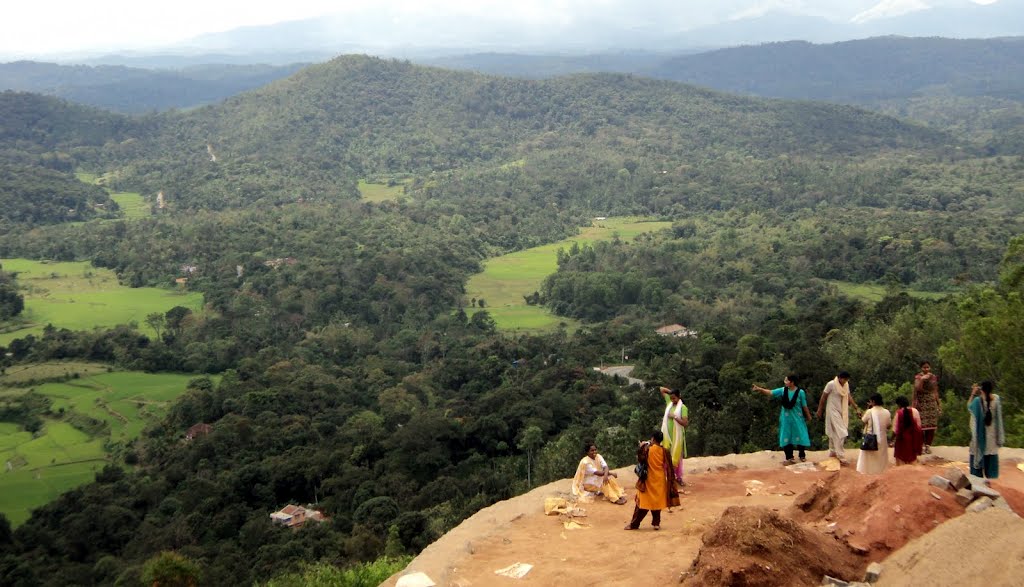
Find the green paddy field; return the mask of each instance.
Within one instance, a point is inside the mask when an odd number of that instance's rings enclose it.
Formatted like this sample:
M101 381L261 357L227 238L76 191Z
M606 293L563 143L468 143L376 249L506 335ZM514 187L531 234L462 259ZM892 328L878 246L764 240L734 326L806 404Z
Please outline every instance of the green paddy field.
M31 509L47 503L69 489L88 482L111 460L108 451L111 443L126 443L138 437L145 426L162 418L173 400L185 390L193 375L179 374L153 374L138 372L109 372L105 365L90 363L52 363L14 368L0 378L0 401L32 390L51 399L51 415L44 417L42 429L34 434L13 423L0 421L0 511L16 526L28 519ZM103 431L90 434L73 425L77 415L105 423ZM25 387L26 378L67 377L69 372L80 374L77 378Z
M120 285L112 270L93 267L88 262L51 262L20 259L0 259L4 271L18 273L18 283L25 297L25 308L17 323L6 325L0 332L0 346L30 334L40 335L47 324L74 330L86 330L95 327L110 327L135 321L143 332L154 334L144 321L146 316L155 312L164 312L176 306L183 306L198 312L202 307L202 294L157 288L132 288Z
M616 236L624 240L630 240L641 234L669 228L672 223L653 221L628 217L614 217L594 222L592 226L582 229L579 235L554 243L496 257L485 262L484 271L471 277L467 285L466 301L484 299L485 307L501 330L526 332L554 330L563 322L570 328L577 326L574 321L551 314L545 308L527 305L523 296L538 290L544 278L557 271L557 250L568 249L575 243L582 245L603 240L609 240Z
M363 200L370 202L376 202L395 201L404 197L405 181L392 186L386 184L376 183L371 183L361 179L358 183L358 189Z

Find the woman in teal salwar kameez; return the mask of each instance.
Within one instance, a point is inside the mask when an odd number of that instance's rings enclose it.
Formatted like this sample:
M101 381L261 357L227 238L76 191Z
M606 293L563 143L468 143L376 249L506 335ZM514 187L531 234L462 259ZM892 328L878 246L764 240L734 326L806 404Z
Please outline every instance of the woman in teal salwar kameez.
M806 461L805 449L811 446L807 426L810 421L811 415L807 406L806 392L798 387L796 376L791 374L784 379L785 386L772 390L752 384L752 390L771 396L780 400L782 404L779 419L779 445L785 453L786 458L784 465L794 464L794 449L798 449L800 461Z

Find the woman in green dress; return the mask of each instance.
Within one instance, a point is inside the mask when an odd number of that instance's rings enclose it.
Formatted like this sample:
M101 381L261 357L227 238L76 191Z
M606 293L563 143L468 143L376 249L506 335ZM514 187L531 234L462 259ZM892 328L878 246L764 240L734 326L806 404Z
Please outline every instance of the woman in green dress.
M663 446L669 450L674 469L676 482L680 485L685 485L683 478L683 462L686 455L685 429L688 424L688 408L681 400L679 390L660 387L659 389L666 401L666 406L661 426L661 430L664 437Z
M785 453L786 458L783 464L788 465L794 464L794 449L798 449L801 463L806 461L806 448L810 447L810 443L807 425L810 421L811 415L807 406L806 393L797 386L797 377L791 373L785 378L783 387L772 390L756 385L751 385L753 390L780 400L781 406L779 421L779 445Z

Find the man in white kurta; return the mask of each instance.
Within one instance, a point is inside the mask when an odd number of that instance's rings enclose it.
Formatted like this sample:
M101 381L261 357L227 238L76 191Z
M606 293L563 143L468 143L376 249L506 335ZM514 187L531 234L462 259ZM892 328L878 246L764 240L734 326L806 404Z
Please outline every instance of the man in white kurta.
M819 404L816 415L820 420L824 410L825 418L825 431L829 441L829 456L845 460L844 443L849 434L848 428L849 416L849 407L853 407L859 414L859 409L853 399L849 387L850 374L843 370L825 386Z

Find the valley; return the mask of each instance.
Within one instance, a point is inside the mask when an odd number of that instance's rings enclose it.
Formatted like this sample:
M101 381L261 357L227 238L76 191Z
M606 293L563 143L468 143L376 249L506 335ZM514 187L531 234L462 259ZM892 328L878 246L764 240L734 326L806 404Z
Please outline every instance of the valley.
M689 55L638 56L663 79L630 72L628 54L573 75L512 77L422 66L407 60L348 54L289 70L216 68L177 74L42 68L60 80L76 72L128 85L119 114L106 86L81 103L24 91L0 92L0 465L0 583L20 585L154 585L159 569L179 569L179 585L304 584L314 575L375 584L475 515L572 474L588 441L617 467L634 462L637 442L659 427L666 407L658 386L678 389L689 411L685 445L691 458L767 459L777 454L779 405L751 391L797 376L812 407L839 370L851 372L851 398L861 406L876 392L890 410L927 359L938 377L936 446L967 447L973 438L966 406L972 383L990 380L1002 401L1006 450L1024 445L1024 163L1014 81L998 77L1009 66L994 42L877 39L833 45L782 44ZM166 86L209 75L220 92L243 76L264 82L224 94L170 92ZM600 59L494 60L509 67L593 67ZM641 387L595 372L593 366L619 364L626 355ZM825 424L811 418L808 449L827 448ZM675 536L695 553L707 519ZM489 557L528 552L488 541L479 552ZM270 514L300 507L323 513L289 520ZM476 583L493 574L490 562L463 575ZM558 562L549 556L536 576L555 580ZM731 505L698 485L695 498ZM848 443L859 443L862 429L852 421ZM812 75L827 72L827 95ZM528 519L523 537L546 522Z

